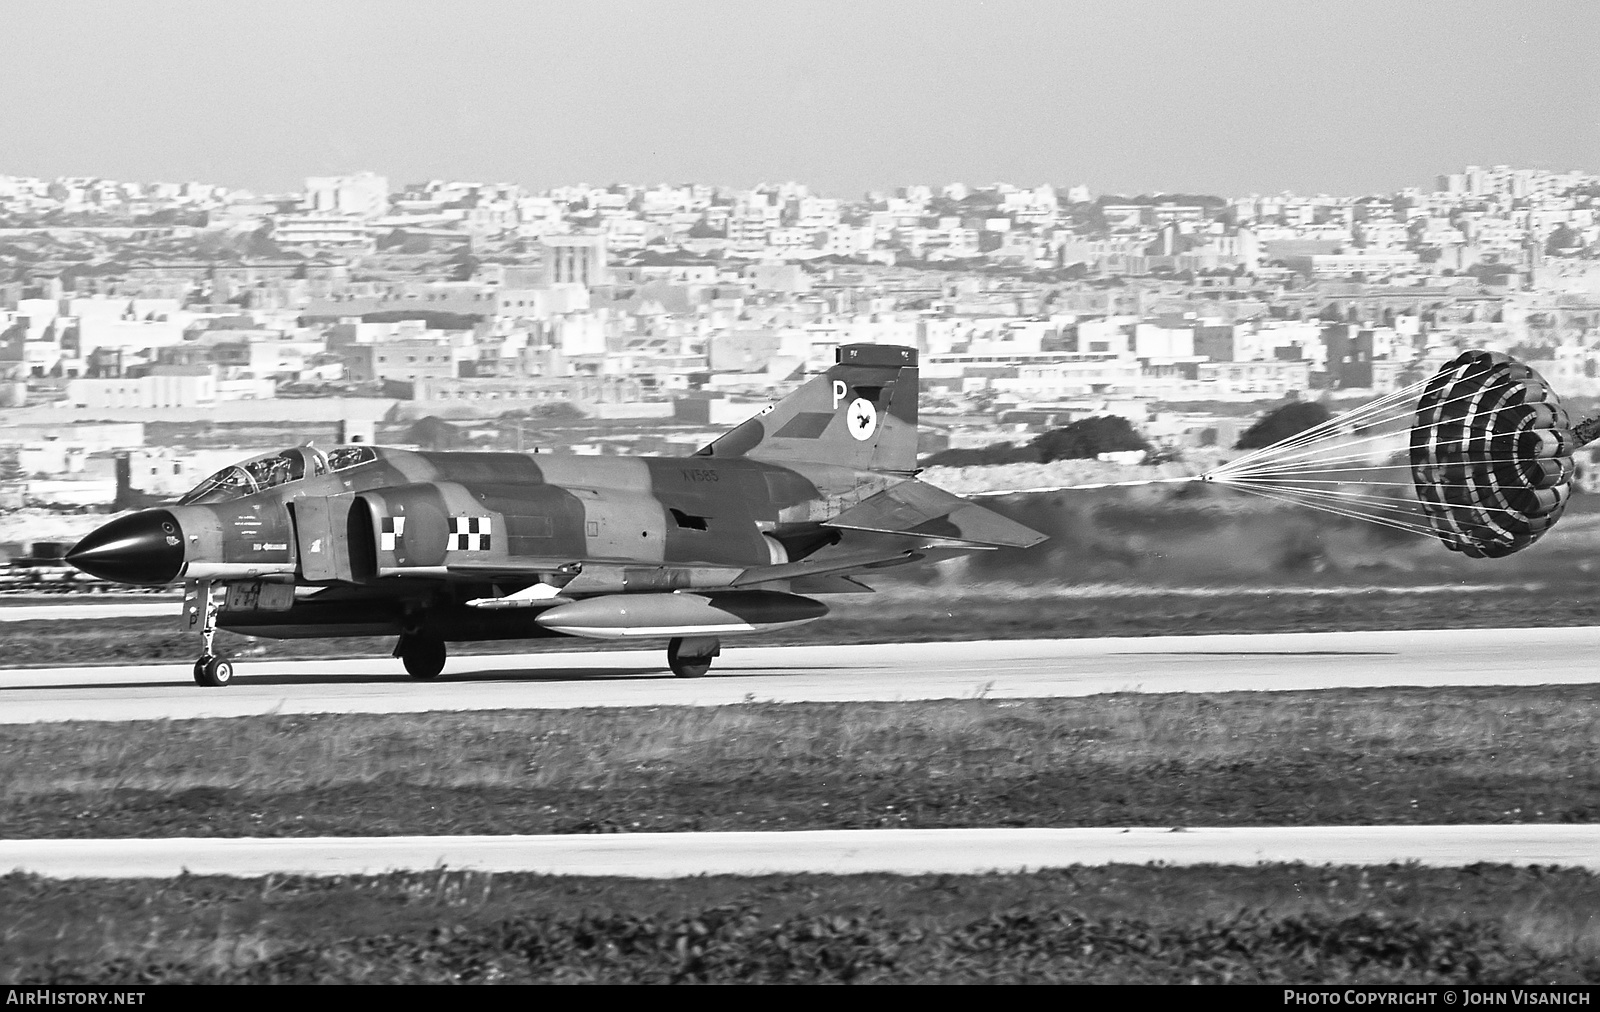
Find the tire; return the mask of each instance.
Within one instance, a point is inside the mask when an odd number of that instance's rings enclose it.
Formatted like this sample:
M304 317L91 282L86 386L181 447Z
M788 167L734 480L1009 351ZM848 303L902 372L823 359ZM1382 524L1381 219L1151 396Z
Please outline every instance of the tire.
M409 637L401 644L400 655L406 670L411 677L421 680L429 680L438 676L446 665L447 649L444 640L430 637Z
M197 684L209 687L222 687L231 684L234 673L232 662L224 657L203 657L196 663L195 672Z
M669 666L675 675L682 678L696 678L704 676L712 667L713 655L686 656L682 653L683 639L675 638L669 641L668 652Z

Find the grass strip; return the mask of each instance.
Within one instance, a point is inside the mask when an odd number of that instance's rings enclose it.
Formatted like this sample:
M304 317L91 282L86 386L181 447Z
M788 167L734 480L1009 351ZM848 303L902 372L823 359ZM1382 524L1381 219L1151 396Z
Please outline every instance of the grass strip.
M279 982L283 983L744 982L1572 983L1600 981L1600 879L1583 871L1485 866L1462 869L1308 867L1279 865L1248 868L1105 867L1005 876L699 878L659 882L437 871L361 878L178 879L159 882L51 881L17 875L0 878L0 904L12 917L0 937L0 980L11 983Z
M466 713L310 715L7 727L0 739L0 830L8 838L566 833L896 827L1176 825L1189 826L1593 822L1600 814L1600 686L1348 689L1277 693L1123 694L1071 699L771 704Z

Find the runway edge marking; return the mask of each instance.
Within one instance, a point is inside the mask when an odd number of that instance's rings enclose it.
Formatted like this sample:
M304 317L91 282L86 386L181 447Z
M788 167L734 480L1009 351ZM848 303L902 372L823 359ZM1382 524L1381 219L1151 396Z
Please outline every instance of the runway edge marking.
M1283 864L1378 866L1413 863L1430 867L1461 867L1480 863L1579 867L1600 872L1600 825L1547 824L1414 826L1043 828L914 829L518 836L91 839L0 840L0 869L56 878L160 879L181 874L251 877L280 873L321 877L440 869L485 872L658 879L698 875L847 874L974 874L1113 864L1185 866Z

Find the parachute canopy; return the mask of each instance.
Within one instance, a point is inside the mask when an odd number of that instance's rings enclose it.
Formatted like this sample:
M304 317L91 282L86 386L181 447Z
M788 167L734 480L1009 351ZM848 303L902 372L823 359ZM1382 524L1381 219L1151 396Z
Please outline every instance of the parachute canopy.
M1477 350L1461 353L1428 382L1420 398L1410 436L1410 458L1417 497L1436 534L1448 549L1476 557L1503 557L1532 544L1561 517L1569 497L1574 466L1571 454L1579 444L1558 396L1533 369L1501 353Z
M1459 355L1434 375L1224 465L1199 477L1247 492L1438 539L1449 549L1474 557L1503 557L1531 545L1560 518L1572 489L1573 451L1600 434L1600 418L1573 425L1559 398L1533 369L1503 354L1475 349Z

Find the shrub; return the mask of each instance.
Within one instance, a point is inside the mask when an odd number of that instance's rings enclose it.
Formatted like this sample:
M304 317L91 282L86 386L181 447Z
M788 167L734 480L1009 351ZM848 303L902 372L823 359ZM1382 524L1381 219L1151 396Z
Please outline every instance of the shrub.
M1255 449L1270 446L1328 420L1332 415L1324 405L1316 402L1294 402L1272 410L1246 430L1235 445L1235 449Z

